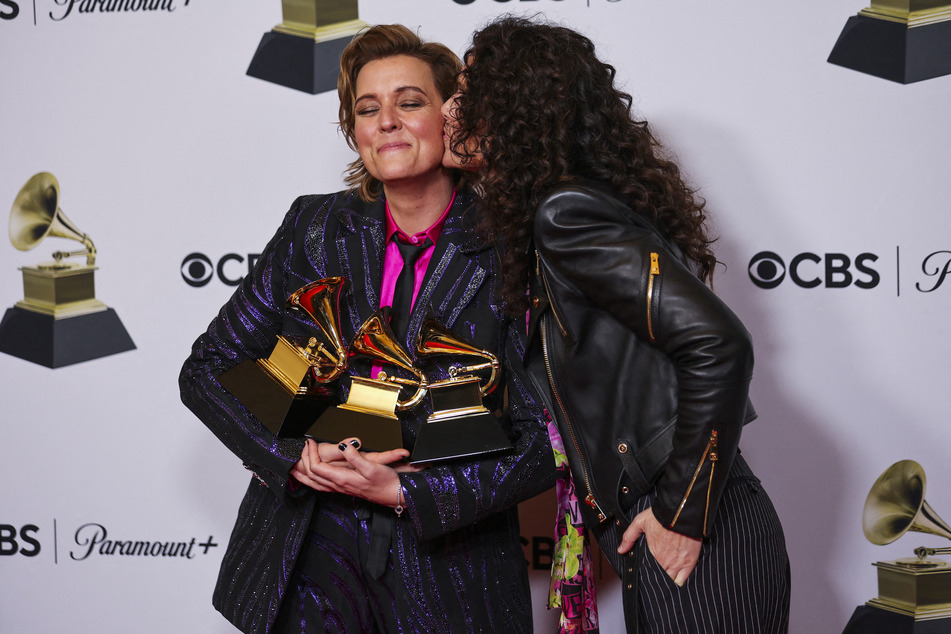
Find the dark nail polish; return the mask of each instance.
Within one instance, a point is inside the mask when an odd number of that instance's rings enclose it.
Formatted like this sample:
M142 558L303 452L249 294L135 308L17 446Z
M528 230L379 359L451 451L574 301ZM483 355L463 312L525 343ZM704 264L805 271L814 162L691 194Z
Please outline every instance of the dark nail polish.
M341 451L345 451L347 447L347 445L346 444L341 442L338 446L338 447Z
M350 441L350 443L353 447L358 448L360 447L360 442L358 439L354 439Z

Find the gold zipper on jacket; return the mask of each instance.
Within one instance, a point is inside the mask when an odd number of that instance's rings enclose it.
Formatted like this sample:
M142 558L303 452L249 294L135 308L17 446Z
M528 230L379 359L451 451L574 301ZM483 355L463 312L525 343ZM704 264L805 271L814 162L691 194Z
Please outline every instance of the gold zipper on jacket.
M703 526L703 534L706 535L711 490L715 466L718 459L718 448L717 444L718 432L713 429L709 440L682 501L670 525L670 529L674 527L690 495L702 468L705 462L709 459L711 465L710 478L707 492Z
M554 382L548 352L546 330L547 320L543 317L541 329L543 357L550 386L563 416L576 452L578 456L586 489L588 493L584 500L597 514L599 521L603 522L607 520L607 516L598 504L593 495L587 468L569 417Z
M543 273L540 261L540 254L536 248L536 275L541 277L546 294L548 296L552 311L559 329L563 336L567 336L567 331L564 327L558 315L553 298L548 285L547 278Z
M648 333L652 342L655 338L652 327L652 305L655 277L660 274L659 261L659 255L655 252L650 252L650 258L651 264L647 292L647 319Z

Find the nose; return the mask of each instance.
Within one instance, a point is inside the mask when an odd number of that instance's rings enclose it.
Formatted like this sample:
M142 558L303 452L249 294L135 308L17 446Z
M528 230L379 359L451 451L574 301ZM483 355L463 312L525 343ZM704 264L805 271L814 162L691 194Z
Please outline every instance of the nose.
M397 129L400 125L400 120L396 108L389 106L381 106L380 115L378 119L379 126L382 131L391 131Z
M443 104L440 109L444 119L448 122L454 121L456 117L454 112L457 98L457 93L450 96Z

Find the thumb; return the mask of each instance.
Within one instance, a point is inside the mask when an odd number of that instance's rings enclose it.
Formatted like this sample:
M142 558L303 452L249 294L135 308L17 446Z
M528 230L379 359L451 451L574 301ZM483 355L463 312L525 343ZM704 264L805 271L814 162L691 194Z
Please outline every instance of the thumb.
M360 443L359 439L348 439L340 443L338 447L342 453L344 458L352 468L363 476L367 477L368 471L373 469L374 463L370 461L359 451Z
M625 531L622 537L622 540L618 548L618 553L623 554L627 553L634 545L644 532L639 521L639 517L637 515Z

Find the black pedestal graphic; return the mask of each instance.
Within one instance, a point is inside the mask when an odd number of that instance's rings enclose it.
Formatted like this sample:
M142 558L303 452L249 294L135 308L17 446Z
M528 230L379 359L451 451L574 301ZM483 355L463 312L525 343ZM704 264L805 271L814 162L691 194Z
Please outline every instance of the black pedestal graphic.
M57 368L130 350L137 348L112 308L96 312L58 319L51 316L16 307L7 310L0 324L0 351L50 368Z
M343 50L352 38L345 37L319 42L307 37L292 35L271 30L263 36L247 71L247 75L311 94L316 94L336 89L340 58Z
M951 630L951 618L932 619L915 621L914 617L897 613L867 605L857 607L842 634L948 634Z
M829 57L827 62L900 83L906 84L951 74L951 21L912 27L900 22L894 22L862 15L850 17Z

